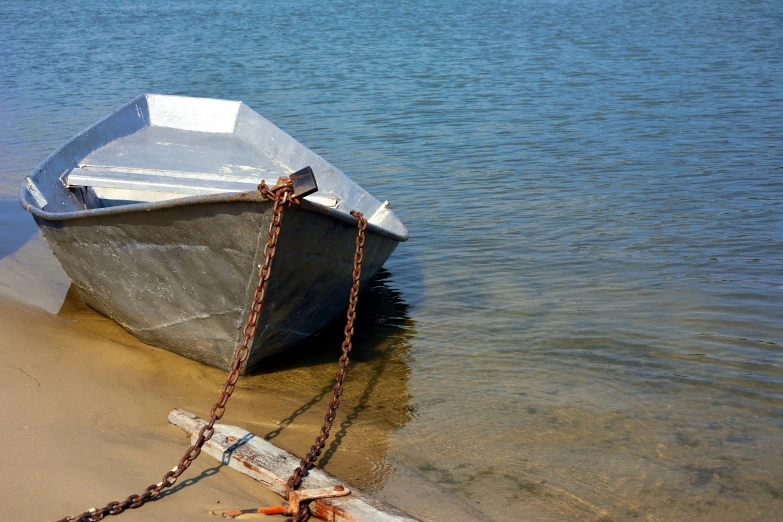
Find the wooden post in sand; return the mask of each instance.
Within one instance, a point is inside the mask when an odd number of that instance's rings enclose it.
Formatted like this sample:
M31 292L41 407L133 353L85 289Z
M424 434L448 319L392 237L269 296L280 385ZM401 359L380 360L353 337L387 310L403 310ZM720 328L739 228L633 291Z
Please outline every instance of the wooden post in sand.
M299 465L301 459L247 431L235 426L218 424L211 439L205 443L202 450L220 461L259 482L273 492L282 497L286 495L286 482L293 469ZM349 496L314 500L310 506L313 515L317 518L331 522L422 522L419 520L352 487ZM193 441L206 422L195 415L180 409L174 409L169 412L169 421L190 435ZM345 484L336 477L319 469L313 469L307 475L305 484L307 489L318 488L332 488Z

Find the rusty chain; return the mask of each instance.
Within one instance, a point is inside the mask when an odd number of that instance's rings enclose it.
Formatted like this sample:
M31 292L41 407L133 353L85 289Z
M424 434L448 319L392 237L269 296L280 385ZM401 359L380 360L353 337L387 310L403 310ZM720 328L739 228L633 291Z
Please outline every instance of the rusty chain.
M347 321L344 331L345 338L342 344L342 354L339 360L339 369L335 377L336 384L333 389L333 395L328 407L324 422L314 444L288 480L287 485L290 491L296 490L301 484L304 477L309 470L313 468L324 447L330 433L339 406L346 374L346 368L349 362L349 354L352 348L352 340L360 282L363 251L367 221L360 212L351 211L351 216L357 218L358 233L356 239L356 246L352 277L352 286L350 291ZM286 520L286 522L305 522L310 519L310 510L307 504L303 504L295 516Z
M259 316L262 309L268 281L271 274L271 266L274 258L285 206L299 206L299 199L294 195L292 183L286 178L282 178L271 189L262 181L258 188L259 192L268 199L274 201L272 220L269 227L269 238L263 250L264 262L258 273L258 281L248 319L242 330L242 342L234 352L232 365L222 389L220 398L212 407L210 420L199 432L196 442L192 444L174 468L165 474L160 482L150 485L141 495L133 494L123 501L114 501L99 509L93 508L78 515L62 518L57 522L93 522L100 521L108 515L119 515L127 509L137 509L147 502L158 499L163 490L173 485L199 455L204 444L214 433L214 424L224 415L227 402L235 390L242 366L249 356L249 344L255 333Z
M247 321L242 330L243 341L234 352L232 365L222 389L220 398L212 408L210 421L200 430L195 443L191 445L175 467L164 475L160 483L149 485L141 495L133 494L123 501L114 501L99 509L93 508L78 515L64 517L57 522L94 522L102 520L108 515L118 515L129 509L136 509L150 501L157 500L164 489L172 486L200 454L203 446L214 434L214 424L224 416L226 404L234 391L243 365L249 355L249 344L255 333L259 316L262 309L283 217L285 206L300 206L299 198L295 196L292 183L286 178L282 178L271 189L262 181L257 190L266 198L274 202L272 220L269 227L269 238L264 248L264 263L258 271L258 282ZM348 311L338 372L335 377L336 382L324 422L314 444L287 482L289 490L296 490L309 470L313 468L328 439L340 403L352 342L357 305L367 221L360 212L350 211L351 216L357 218L357 234ZM307 522L312 514L307 504L303 504L294 517L290 518L285 522Z

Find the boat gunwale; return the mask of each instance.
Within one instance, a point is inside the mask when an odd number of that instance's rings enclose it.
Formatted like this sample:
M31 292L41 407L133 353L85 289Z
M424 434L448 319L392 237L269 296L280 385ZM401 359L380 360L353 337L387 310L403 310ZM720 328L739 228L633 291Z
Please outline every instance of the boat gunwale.
M68 212L48 212L27 200L27 190L24 184L20 189L19 200L22 207L35 216L50 221L71 221L103 216L129 214L165 209L217 203L250 202L270 202L260 192L256 191L233 193L226 193L192 196L155 202L135 203L125 205ZM335 219L355 226L358 220L349 214L309 201L305 198L301 203L301 208L331 217ZM367 231L401 242L407 241L409 236L396 234L378 225L367 222Z
M233 192L185 197L155 202L143 202L117 206L64 212L52 212L46 211L28 200L29 189L24 182L20 188L18 199L22 207L35 216L50 221L67 221L107 215L115 215L194 205L230 202L247 202L268 201L255 191L237 193ZM149 93L142 93L70 138L45 158L25 179L35 184L34 176L45 170L46 166L69 146L89 131L114 117L123 110L143 99L153 96L162 96L184 98L191 97L176 95L161 95ZM350 215L304 199L301 207L322 214L355 226L358 220ZM409 239L408 233L401 235L368 221L367 230L403 243ZM243 103L238 100L219 100L234 103Z

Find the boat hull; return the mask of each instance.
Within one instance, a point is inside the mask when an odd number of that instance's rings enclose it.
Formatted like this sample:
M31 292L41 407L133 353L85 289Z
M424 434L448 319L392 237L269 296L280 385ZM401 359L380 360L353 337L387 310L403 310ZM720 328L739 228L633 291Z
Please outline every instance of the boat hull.
M125 207L123 212L86 214L77 219L54 219L35 215L40 231L87 305L118 323L141 341L223 369L229 368L252 302L272 214L272 204L257 193L240 193L228 197L194 198L193 203L181 199L176 205L145 205L144 211ZM347 307L355 248L356 226L327 214L306 208L286 208L265 303L244 373L256 371L262 358L294 346L321 329ZM363 288L393 252L399 241L368 228L365 244L361 283Z

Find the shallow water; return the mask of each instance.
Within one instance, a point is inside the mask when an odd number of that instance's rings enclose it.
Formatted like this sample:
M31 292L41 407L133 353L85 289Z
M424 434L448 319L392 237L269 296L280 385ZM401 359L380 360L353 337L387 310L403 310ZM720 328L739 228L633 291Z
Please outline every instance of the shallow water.
M270 2L256 5L227 1L218 8L197 3L7 2L0 10L0 198L13 199L23 176L66 139L142 91L243 100L392 205L412 234L389 261L357 340L357 385L344 427L378 442L371 447L355 446L357 484L391 496L412 472L460 495L491 519L736 520L780 518L783 511L783 206L783 3L747 1L597 2L505 2L342 3ZM27 218L11 201L1 203L0 289L58 311L68 288ZM296 400L258 423L296 424L291 412L319 398L331 370L316 346L292 369L282 362L248 381L261 396L271 374L285 376L275 386L296 391Z

